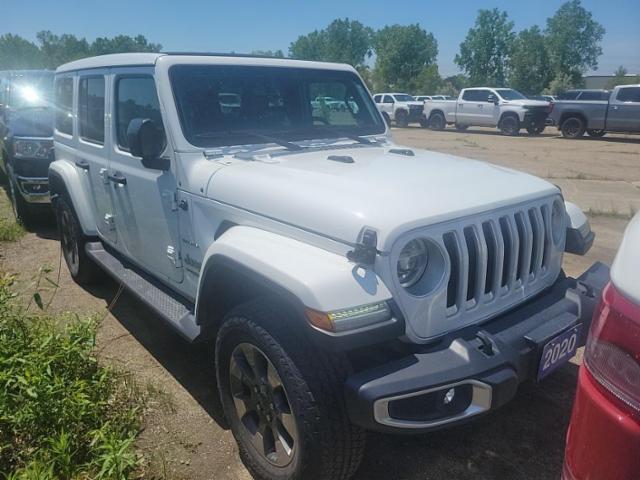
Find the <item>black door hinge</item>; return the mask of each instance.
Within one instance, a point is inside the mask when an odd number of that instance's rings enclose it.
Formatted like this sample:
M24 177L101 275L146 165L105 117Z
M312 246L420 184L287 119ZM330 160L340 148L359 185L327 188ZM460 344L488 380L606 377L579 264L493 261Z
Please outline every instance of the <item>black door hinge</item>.
M365 229L361 236L361 240L355 246L355 248L347 253L347 258L351 261L363 265L373 265L377 254L378 254L377 245L377 234L374 230Z

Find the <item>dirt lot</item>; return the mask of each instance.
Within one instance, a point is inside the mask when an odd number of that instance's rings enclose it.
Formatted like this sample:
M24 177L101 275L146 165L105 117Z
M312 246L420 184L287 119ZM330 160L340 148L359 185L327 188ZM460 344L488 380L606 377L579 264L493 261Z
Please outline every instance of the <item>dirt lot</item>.
M60 274L60 286L53 299L51 309L104 313L110 304L112 309L104 318L98 340L103 356L135 373L142 383L151 383L167 394L158 396L157 407L148 418L138 445L150 462L148 478L187 479L249 479L239 460L231 434L222 428L219 411L211 385L211 363L205 346L189 346L167 328L145 307L123 292L118 298L118 286L111 281L86 291L72 283L63 262ZM387 479L558 479L560 474L565 432L571 406L577 368L572 362L540 385L524 385L515 400L501 410L468 425L427 435L399 437L371 434L365 459L356 477L361 480ZM591 213L592 228L597 232L596 244L586 258L566 257L565 267L569 274L578 274L595 260L611 263L631 209L640 209L640 138L617 136L597 140L567 141L550 134L535 138L508 138L489 130L433 132L417 128L392 131L399 143L490 161L545 177L561 186L567 199L575 201ZM56 279L60 258L55 228L50 224L27 234L20 242L1 245L1 271L18 273L23 291L29 292L40 267L47 265L53 268L52 278Z

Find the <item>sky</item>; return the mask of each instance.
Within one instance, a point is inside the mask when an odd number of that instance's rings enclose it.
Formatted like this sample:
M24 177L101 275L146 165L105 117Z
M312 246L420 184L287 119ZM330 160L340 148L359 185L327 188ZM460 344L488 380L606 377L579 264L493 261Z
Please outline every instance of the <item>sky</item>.
M448 2L425 0L364 1L358 0L331 0L315 1L293 0L155 0L39 0L0 0L0 34L13 33L34 41L37 31L50 30L55 34L71 33L90 41L99 36L132 35L143 34L150 42L161 43L164 51L196 51L248 53L254 50L282 50L286 53L290 43L300 35L324 27L334 19L348 17L376 29L386 25L418 23L426 30L434 33L439 45L438 65L442 76L459 72L453 60L469 28L473 25L478 9L496 7L506 11L518 30L537 24L544 27L547 18L552 15L563 2L559 0L539 0L534 2L518 0L457 0ZM598 74L611 74L621 64L631 73L640 73L640 0L583 0L583 4L605 28L607 32L602 43L603 53L599 60Z

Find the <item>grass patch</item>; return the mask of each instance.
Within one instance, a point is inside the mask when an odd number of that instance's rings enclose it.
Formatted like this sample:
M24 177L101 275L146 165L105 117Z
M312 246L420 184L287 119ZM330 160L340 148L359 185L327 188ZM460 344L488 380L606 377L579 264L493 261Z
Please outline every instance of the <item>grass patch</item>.
M144 397L129 375L101 365L96 357L95 338L97 324L95 319L30 313L18 303L11 289L12 277L0 277L0 477L8 480L89 479L125 479L134 476L140 461L134 450L134 441L139 433Z
M25 231L22 225L17 222L9 199L3 189L0 189L0 241L16 241L24 235Z

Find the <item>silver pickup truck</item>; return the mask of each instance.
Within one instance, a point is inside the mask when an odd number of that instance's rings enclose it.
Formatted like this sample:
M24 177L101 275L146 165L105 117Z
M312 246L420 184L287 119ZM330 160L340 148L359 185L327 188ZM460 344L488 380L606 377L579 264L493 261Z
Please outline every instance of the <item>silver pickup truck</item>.
M617 86L612 92L608 100L592 101L559 101L554 104L550 117L565 138L581 138L585 132L592 137L603 137L607 132L640 133L640 85Z

